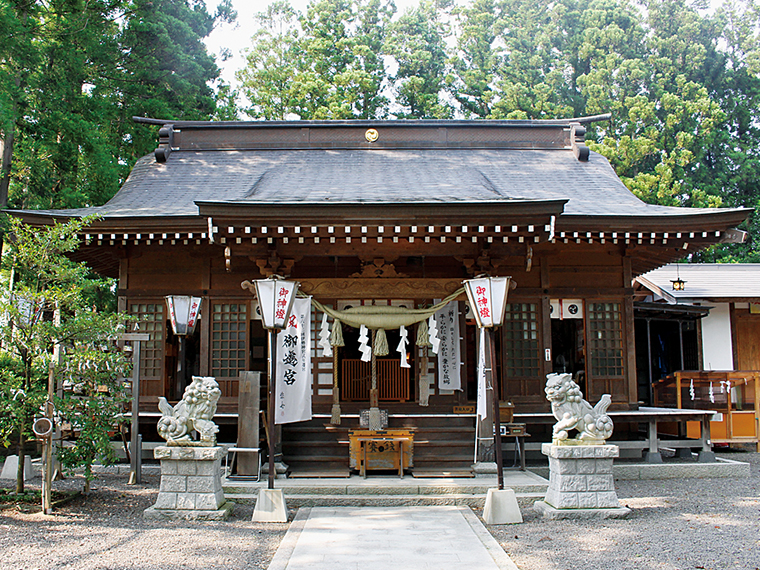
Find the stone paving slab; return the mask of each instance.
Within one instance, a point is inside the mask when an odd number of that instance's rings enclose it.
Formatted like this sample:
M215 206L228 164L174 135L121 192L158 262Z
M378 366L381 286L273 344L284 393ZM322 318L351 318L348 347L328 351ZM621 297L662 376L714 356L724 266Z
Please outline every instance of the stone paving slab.
M410 569L461 570L517 570L516 566L469 508L453 506L426 506L422 507L316 507L299 509L268 570L405 570Z

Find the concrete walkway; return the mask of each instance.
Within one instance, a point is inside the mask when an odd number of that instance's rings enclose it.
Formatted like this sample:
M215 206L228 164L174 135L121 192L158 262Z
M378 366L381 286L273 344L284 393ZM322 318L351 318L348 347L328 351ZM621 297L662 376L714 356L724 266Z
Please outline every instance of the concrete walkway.
M469 507L447 506L421 506L417 507L322 507L300 508L268 569L270 570L407 570L412 569L461 570L518 570L514 564Z

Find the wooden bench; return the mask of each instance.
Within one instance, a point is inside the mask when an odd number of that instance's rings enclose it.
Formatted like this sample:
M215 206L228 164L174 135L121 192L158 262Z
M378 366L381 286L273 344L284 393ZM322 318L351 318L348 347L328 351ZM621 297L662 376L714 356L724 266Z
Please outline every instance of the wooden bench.
M623 449L645 449L644 458L647 463L662 463L661 447L680 449L700 448L698 462L715 462L715 456L712 451L710 433L710 420L716 412L709 410L697 410L645 407L641 407L637 410L621 411L609 411L608 414L615 424L622 423L639 423L647 424L647 439L636 441L615 441L611 440L607 443L616 445ZM658 434L657 423L684 423L688 421L699 421L701 426L701 434L699 439L659 439ZM515 413L515 420L527 424L553 424L557 421L551 413ZM542 443L526 443L525 447L529 450L540 450Z

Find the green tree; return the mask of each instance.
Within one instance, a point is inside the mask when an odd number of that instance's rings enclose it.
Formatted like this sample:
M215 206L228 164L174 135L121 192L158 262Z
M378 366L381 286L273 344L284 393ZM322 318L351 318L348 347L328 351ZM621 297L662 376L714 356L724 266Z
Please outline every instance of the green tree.
M401 111L393 113L400 119L414 119L427 118L444 119L453 117L453 108L442 96L445 85L447 55L445 41L447 27L443 21L443 11L450 3L435 3L431 0L422 0L417 8L410 9L389 25L384 48L384 52L393 57L397 64L396 74L390 79L397 104L401 105Z
M16 491L20 494L24 490L23 467L27 441L31 436L31 426L42 402L46 397L46 379L51 366L54 373L58 365L54 359L54 346L62 347L64 367L70 358L75 363L83 347L103 344L123 327L126 319L123 315L102 313L93 309L87 293L93 285L88 278L89 269L84 265L73 262L66 256L79 246L78 234L90 220L74 220L66 224L57 224L43 229L26 226L16 218L9 218L9 246L2 259L7 294L0 297L0 318L4 324L0 329L0 343L7 358L12 358L12 365L3 368L0 398L4 412L0 421L0 440L7 444L13 437L18 441L19 463Z
M125 421L122 413L131 398L120 379L129 375L130 364L111 338L101 337L76 342L66 356L59 375L64 387L63 398L56 398L56 409L60 417L66 421L75 435L73 441L59 449L58 458L65 469L84 468L85 494L89 493L90 482L94 477L92 467L96 459L105 465L116 463L118 459L111 443L111 438Z
M256 17L260 27L253 38L253 47L248 51L246 67L237 74L243 84L244 92L253 105L246 113L255 118L282 119L293 114L304 120L363 118L381 118L387 114L388 100L382 92L386 74L382 51L386 27L395 9L388 0L314 0L308 5L306 15L300 15L285 1L275 2Z
M6 155L0 178L0 202L7 184L10 205L25 208L62 208L101 204L114 195L135 161L155 147L154 130L131 121L132 115L149 115L168 118L209 119L215 115L217 102L230 107L230 95L220 83L218 96L211 87L220 72L202 42L216 23L235 17L228 0L222 3L214 16L209 15L202 0L92 0L84 3L67 0L0 0L0 31L12 39L0 47L0 124Z
M256 18L259 27L252 38L253 46L246 51L246 67L238 71L236 75L242 86L243 93L251 103L252 107L244 110L250 117L271 120L284 120L292 110L295 96L292 80L298 75L299 66L301 33L298 14L287 1L280 0L268 5L266 12L257 13Z
M22 0L14 2L0 1L0 36L3 40L0 44L0 208L7 208L11 174L12 160L17 127L27 102L26 94L22 86L26 85L29 71L36 66L36 53L33 42L38 21L37 13L39 9L35 2Z
M450 59L452 71L447 80L451 94L460 106L462 114L467 118L488 118L491 114L493 105L499 96L495 84L498 78L498 70L505 56L504 50L496 45L497 38L505 26L505 15L501 12L508 9L505 3L500 3L495 0L475 0L471 3L451 9L456 26L456 50Z
M713 183L719 185L724 206L760 207L760 112L760 7L755 0L732 1L727 0L715 14L722 25L722 35L727 63L715 88L715 96L726 116L726 120L720 136L711 150L709 170ZM760 252L756 246L760 237L760 218L756 212L751 215L745 229L750 231L750 241L744 244L721 245L699 255L701 261L760 262Z
M131 116L145 116L170 119L199 120L210 120L216 112L216 97L211 85L216 81L220 73L213 56L208 53L203 42L217 23L233 21L236 16L228 0L222 2L214 15L209 14L203 0L130 0L127 12L126 24L118 38L123 55L120 61L121 72L118 77L118 92L122 108L116 128L120 135L120 155L124 157L129 169L137 158L155 149L155 131L150 126L134 124Z

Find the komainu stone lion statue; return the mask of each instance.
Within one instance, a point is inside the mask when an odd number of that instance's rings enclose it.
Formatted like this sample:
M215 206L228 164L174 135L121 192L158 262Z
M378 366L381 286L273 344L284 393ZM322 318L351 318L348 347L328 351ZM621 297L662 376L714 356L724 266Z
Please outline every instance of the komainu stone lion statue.
M547 381L545 391L547 399L551 402L552 412L557 421L553 428L553 444L558 445L603 445L606 439L611 436L614 424L606 412L611 402L610 394L603 395L599 402L593 408L582 396L582 392L569 373L547 375ZM570 430L577 430L578 434L574 439L570 439L569 434Z
M159 398L158 406L163 415L159 421L157 427L159 435L167 441L167 445L174 446L214 446L216 442L216 434L219 430L217 425L212 421L221 392L214 377L200 377L192 376L192 382L185 390L182 400L173 408L164 397ZM200 435L200 441L194 441L191 436L193 429Z

